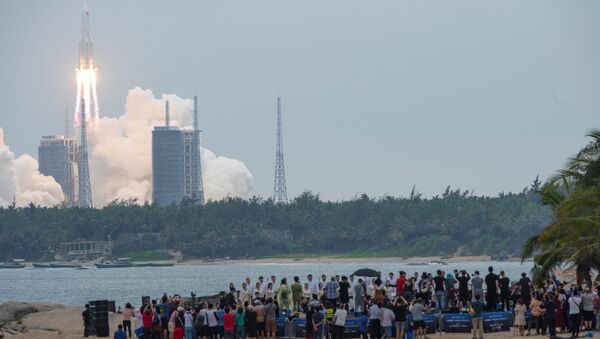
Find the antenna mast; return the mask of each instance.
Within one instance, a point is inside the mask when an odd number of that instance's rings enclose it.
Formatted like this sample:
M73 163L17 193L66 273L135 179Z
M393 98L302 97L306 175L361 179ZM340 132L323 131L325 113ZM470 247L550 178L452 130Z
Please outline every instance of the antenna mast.
M273 196L275 203L287 203L287 192L285 174L284 164L283 147L282 132L281 105L281 100L279 96L277 99L277 121L276 144L276 162L275 166L274 189L274 194Z

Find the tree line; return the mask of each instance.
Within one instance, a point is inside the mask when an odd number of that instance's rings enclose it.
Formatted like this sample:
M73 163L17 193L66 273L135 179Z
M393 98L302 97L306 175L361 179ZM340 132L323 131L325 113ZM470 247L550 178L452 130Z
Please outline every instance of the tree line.
M477 196L468 191L448 188L440 195L425 199L414 190L408 197L391 197L372 198L365 194L350 200L334 202L322 200L318 194L307 191L285 204L275 204L273 200L254 197L248 199L228 198L199 205L187 200L165 207L147 203L141 204L134 200L114 201L102 209L93 209L29 206L21 208L13 206L0 208L0 258L4 260L15 258L34 260L50 257L52 251L62 242L84 240L106 240L110 234L115 254L160 249L181 250L185 258L245 258L288 255L339 254L351 256L492 255L519 255L523 244L527 238L539 233L552 219L552 208L539 204L540 181L536 178L532 185L517 193L502 193L497 196ZM160 232L160 239L147 235Z

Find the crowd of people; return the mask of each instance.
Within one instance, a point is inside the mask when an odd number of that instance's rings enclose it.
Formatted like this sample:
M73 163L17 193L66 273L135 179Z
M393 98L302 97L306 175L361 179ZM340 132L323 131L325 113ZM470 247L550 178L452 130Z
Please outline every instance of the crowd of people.
M572 338L579 336L579 330L600 331L600 298L598 294L599 287L566 285L554 277L535 285L524 272L518 280L512 280L502 271L497 275L490 266L486 275L482 276L479 271L469 274L465 270L449 272L439 270L433 274L425 272L410 275L403 271L370 277L326 275L316 278L309 274L303 282L296 276L293 280L258 277L257 282L247 278L238 286L231 282L227 292L221 292L213 302L198 300L184 300L179 296L163 296L136 309L128 303L120 312L124 320L115 333L115 339L131 338L134 332L145 339L271 339L276 337L276 319L280 316L306 318L306 338L322 339L326 338L343 339L347 318L358 318L358 331L363 339L404 339L409 329L415 339L426 338L427 328L424 319L426 313L457 313L468 312L472 317L472 338L483 338L483 312L500 311L513 312L514 326L520 335L548 335L553 339L557 332L570 332ZM132 330L133 319L137 330Z

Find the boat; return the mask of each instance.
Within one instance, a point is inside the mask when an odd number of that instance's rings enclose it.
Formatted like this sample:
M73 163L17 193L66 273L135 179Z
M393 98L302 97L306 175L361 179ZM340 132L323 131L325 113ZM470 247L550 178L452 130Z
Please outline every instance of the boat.
M14 259L12 260L4 263L0 263L0 269L18 269L25 268L26 266L23 259Z
M135 264L131 262L129 258L119 258L115 260L106 260L100 263L96 263L95 266L100 269L101 268L120 268L135 267Z
M137 264L134 264L134 267L170 267L174 266L174 263L141 263Z
M447 263L442 261L441 261L434 260L430 262L430 264L434 264L447 265Z
M428 265L428 263L408 263L405 265L412 266L417 266Z
M34 263L32 264L34 268L79 268L82 266L78 264L62 263L56 263L44 264L38 263Z

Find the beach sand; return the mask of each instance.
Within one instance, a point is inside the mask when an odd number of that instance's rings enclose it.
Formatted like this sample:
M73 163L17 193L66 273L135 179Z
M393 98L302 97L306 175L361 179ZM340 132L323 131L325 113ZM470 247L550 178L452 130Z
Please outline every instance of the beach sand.
M30 314L24 317L22 322L27 329L28 333L19 333L15 335L10 334L5 331L6 338L29 338L34 339L65 338L69 339L73 338L82 338L81 308L71 307L62 307L54 310ZM447 334L430 334L429 338L460 339L466 339L471 338L470 334ZM512 332L493 333L485 334L485 338L521 338ZM110 314L110 321L111 337L114 330L121 319L120 315L114 314ZM596 334L595 338L600 337ZM533 337L544 338L540 336Z

